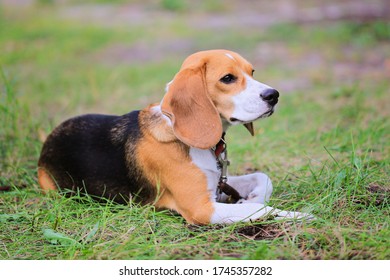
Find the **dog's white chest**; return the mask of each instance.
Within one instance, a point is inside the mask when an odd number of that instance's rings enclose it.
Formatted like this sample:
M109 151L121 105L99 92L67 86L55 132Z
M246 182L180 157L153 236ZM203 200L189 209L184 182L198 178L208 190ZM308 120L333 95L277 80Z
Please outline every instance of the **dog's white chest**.
M219 179L221 172L217 167L216 158L211 150L204 150L190 147L190 156L192 160L193 164L194 164L206 175L208 184L208 189L211 193L211 194L215 195Z

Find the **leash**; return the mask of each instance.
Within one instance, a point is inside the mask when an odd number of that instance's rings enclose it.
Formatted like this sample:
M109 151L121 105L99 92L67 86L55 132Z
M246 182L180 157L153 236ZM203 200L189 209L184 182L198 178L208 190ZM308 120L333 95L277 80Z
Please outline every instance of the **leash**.
M226 132L224 132L220 140L217 144L212 150L216 158L217 164L217 168L221 170L221 174L217 188L219 193L220 194L225 193L228 197L227 203L235 203L242 198L238 192L231 186L227 182L228 178L227 177L227 169L230 164L227 153L227 146L226 142L224 138Z

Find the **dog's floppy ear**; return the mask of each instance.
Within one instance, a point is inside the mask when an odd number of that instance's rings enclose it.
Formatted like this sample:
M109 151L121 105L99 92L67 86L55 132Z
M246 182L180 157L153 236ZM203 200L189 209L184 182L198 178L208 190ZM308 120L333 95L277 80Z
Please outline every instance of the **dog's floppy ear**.
M189 146L203 149L207 149L217 144L221 137L222 133L222 123L218 112L211 99L208 94L204 75L205 69L205 63L203 66L194 68L185 68L180 71L169 85L168 91L164 97L161 106L162 112L171 119L173 126L173 130L176 137Z

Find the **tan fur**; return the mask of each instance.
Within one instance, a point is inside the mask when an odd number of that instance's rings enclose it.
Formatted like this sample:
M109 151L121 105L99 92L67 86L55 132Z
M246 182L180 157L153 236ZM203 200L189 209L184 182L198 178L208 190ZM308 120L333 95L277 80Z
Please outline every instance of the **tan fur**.
M205 149L210 148L218 142L222 134L222 124L219 114L210 97L207 91L207 86L204 79L205 65L200 64L195 68L181 70L175 77L172 83L169 87L169 90L165 96L161 106L162 112L168 116L172 120L174 134L183 142L190 146Z
M38 181L40 186L45 193L51 191L56 191L57 189L57 187L51 176L42 168L39 168L38 171Z
M190 56L184 61L180 70L170 85L161 105L162 111L172 120L174 133L180 140L190 146L205 149L209 148L217 143L222 133L222 128L220 114L227 119L233 112L234 106L231 100L231 96L240 92L246 87L246 80L243 74L252 75L253 68L251 64L231 51L219 50L214 50L215 51L200 52ZM228 74L232 74L239 80L232 85L226 85L218 82L220 78Z
M231 99L231 97L245 89L246 85L246 79L244 74L252 76L253 68L252 64L235 53L227 50L214 50L210 51L199 52L189 56L183 63L181 67L180 72L176 75L169 88L168 94L164 97L163 104L163 111L166 103L169 103L172 96L176 94L171 88L176 82L177 84L189 82L188 76L178 74L191 68L196 74L203 73L202 82L197 84L197 90L193 90L191 96L195 96L195 101L206 96L211 99L213 107L217 110L218 114L222 115L225 119L229 119L234 109L234 105ZM220 78L228 74L232 74L238 78L237 82L233 84L227 85L218 82ZM202 129L207 131L206 127L200 128L200 122L198 122L198 127L190 130L195 131ZM205 88L198 89L201 84ZM208 114L212 115L211 110ZM196 106L195 103L190 106ZM191 88L189 84L188 88ZM230 55L233 59L229 57Z
M155 185L158 190L157 200L154 205L159 208L166 208L174 210L181 214L189 223L204 224L209 223L211 216L213 212L213 208L207 188L207 178L198 167L191 163L189 156L189 148L180 141L174 141L162 143L157 140L149 131L150 126L143 127L144 139L137 148L136 155L139 164L150 182ZM143 110L140 116L141 121L150 118L151 111L147 110ZM160 129L166 130L167 126Z
M173 131L172 127L167 125L167 120L164 119L161 112L155 109L158 104L152 104L143 111L148 112L142 114L140 121L141 126L148 127L150 131L154 138L160 142L169 142L173 141L177 139Z

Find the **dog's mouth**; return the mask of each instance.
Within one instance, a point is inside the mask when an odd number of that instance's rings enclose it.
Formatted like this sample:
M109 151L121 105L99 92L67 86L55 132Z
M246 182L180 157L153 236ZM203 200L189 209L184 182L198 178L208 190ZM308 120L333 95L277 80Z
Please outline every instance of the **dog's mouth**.
M254 129L253 122L259 119L264 118L271 116L274 112L274 107L271 107L270 109L256 118L252 120L248 121L241 120L236 118L230 118L230 122L232 123L239 124L243 124L248 131L249 131L252 136L254 136L255 132Z
M235 118L230 118L230 121L233 123L239 123L243 124L250 123L259 119L264 118L271 116L274 112L274 106L267 111L256 118L252 119L253 120L248 120L246 121Z
M271 116L274 112L274 107L273 107L266 112L261 115L258 119L263 118L265 118Z

